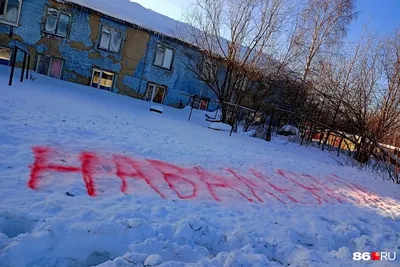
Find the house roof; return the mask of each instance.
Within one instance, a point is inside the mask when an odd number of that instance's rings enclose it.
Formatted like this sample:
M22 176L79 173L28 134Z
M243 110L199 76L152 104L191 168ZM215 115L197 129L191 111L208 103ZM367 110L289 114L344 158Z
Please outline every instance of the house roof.
M145 30L154 32L154 33L163 35L188 44L194 45L193 36L189 34L185 36L181 30L186 29L190 32L193 30L201 31L188 24L178 21L149 9L148 9L137 3L126 0L55 0L58 1L75 4L98 12L115 19L135 25ZM228 40L223 38L220 40L225 40L222 44L222 49L216 45L214 53L217 56L222 56L228 52ZM243 46L242 52L244 53L247 48ZM276 64L277 62L270 57L268 58ZM179 29L179 34L177 34L177 29Z
M169 37L175 38L173 32L178 26L187 25L185 24L146 8L139 4L128 0L112 0L114 1L106 0L67 0L63 2L73 3L93 10L101 13L113 18L137 25L142 28L156 32Z

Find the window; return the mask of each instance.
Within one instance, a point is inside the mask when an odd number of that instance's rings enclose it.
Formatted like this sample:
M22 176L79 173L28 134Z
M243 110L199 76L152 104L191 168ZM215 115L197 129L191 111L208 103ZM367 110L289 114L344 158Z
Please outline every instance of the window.
M11 49L2 47L0 47L0 65L10 65L11 55Z
M149 83L147 89L145 97L146 102L147 101L149 101L162 104L164 101L166 87L160 86L155 84Z
M196 96L193 104L193 108L201 110L207 111L209 104L209 100L208 98Z
M122 42L122 34L121 32L108 27L103 27L101 33L99 45L98 47L101 49L104 49L109 51L118 53L120 50Z
M102 89L110 91L112 91L113 87L114 79L114 73L109 72L97 69L94 69L93 72L91 84L91 87L93 87L98 89Z
M62 71L64 62L62 60L50 57L49 56L39 55L38 58L37 67L37 71L38 73L50 76L54 78L60 79L62 75Z
M69 24L70 24L71 16L70 14L62 12L53 8L48 8L47 11L45 22L44 31L47 33L55 35L61 37L66 37L67 35Z
M202 98L200 102L199 109L200 110L202 110L207 111L209 103L209 99L205 98Z
M8 24L17 26L19 19L21 9L22 1L23 0L0 0L0 22L2 22Z
M154 63L154 65L164 68L169 69L171 69L173 59L174 55L174 50L168 48L162 45L158 44L157 47Z
M201 70L201 74L204 79L208 82L213 83L216 81L216 77L218 74L218 67L217 62L214 61L208 58L205 58L203 62L203 65Z

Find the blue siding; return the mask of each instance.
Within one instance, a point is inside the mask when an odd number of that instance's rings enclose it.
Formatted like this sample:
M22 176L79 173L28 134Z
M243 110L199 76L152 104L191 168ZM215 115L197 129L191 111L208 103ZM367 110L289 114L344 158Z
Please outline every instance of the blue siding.
M146 52L135 70L127 70L133 74L123 77L122 84L138 94L144 95L148 83L160 84L167 87L167 94L164 100L164 104L177 105L181 102L187 105L189 98L180 93L195 94L199 95L202 91L202 96L215 99L214 93L189 70L185 66L185 58L181 44L152 34ZM93 67L114 72L117 76L123 67L121 63L121 54L109 52L98 49L99 36L95 42L91 39L92 30L100 31L102 29L91 29L89 22L90 14L81 10L67 7L72 15L69 37L56 39L50 43L56 43L59 53L65 61L62 79L70 81L77 81L79 77L91 78ZM49 2L45 0L24 0L22 7L20 19L20 26L14 29L14 35L19 37L24 41L11 40L8 45L12 46L17 44L27 49L29 47L34 48L38 54L50 54L50 51L54 51L41 42L42 38L53 38L42 33L42 23L46 6ZM175 53L171 71L153 65L156 49L159 42L174 49ZM101 24L117 29L122 32L124 41L127 35L127 25L107 18L102 17L100 20ZM8 34L10 30L8 26L0 25L0 33ZM81 43L83 48L77 49L71 43ZM118 91L119 84L115 84L114 91ZM22 56L18 55L17 60L22 62ZM209 107L213 107L212 102Z
M199 95L201 92L203 97L207 97L211 99L216 99L215 95L209 87L198 79L195 74L190 71L186 66L186 59L184 54L182 45L171 41L156 35L152 35L148 44L147 52L145 56L141 61L134 73L133 77L125 77L126 84L131 84L134 88L138 88L142 94L146 91L147 83L153 83L165 86L167 87L167 94L164 101L164 104L178 104L182 101L184 105L189 101L189 97L184 96L180 93L195 94ZM164 69L153 64L157 46L158 43L166 45L175 51L174 59L171 70ZM146 77L145 81L140 77ZM215 106L210 103L211 108Z

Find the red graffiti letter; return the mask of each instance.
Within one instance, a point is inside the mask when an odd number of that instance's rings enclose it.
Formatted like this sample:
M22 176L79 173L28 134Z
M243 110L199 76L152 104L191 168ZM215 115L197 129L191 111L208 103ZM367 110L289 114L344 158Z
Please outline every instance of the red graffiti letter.
M116 174L122 181L121 191L125 193L127 192L127 187L126 178L140 178L144 180L149 186L163 198L165 199L164 194L152 183L152 178L147 175L141 168L147 162L137 160L124 155L118 155L114 157L114 161L117 169Z
M250 170L253 174L256 177L262 181L266 182L268 185L276 191L286 196L292 201L295 203L299 203L299 201L286 192L291 190L287 189L284 189L277 186L272 183L260 173L257 171L253 169L250 169ZM275 194L271 193L264 189L265 191L278 200L283 203L286 204L286 203L278 198Z
M322 200L325 200L323 201L327 202L326 199L322 198L318 193L319 189L315 185L311 183L311 184L307 186L300 182L300 176L292 172L287 173L283 170L282 169L278 169L277 172L280 176L288 180L289 180L297 185L302 188L309 192L315 197L318 202L319 203L315 203L307 202L302 204L322 204ZM289 176L293 176L297 178L295 179Z
M216 174L208 172L199 167L194 167L193 169L200 178L200 180L206 184L208 190L212 196L216 201L221 201L216 192L215 193L215 188L228 188L234 190L248 201L250 202L254 202L255 201L251 198L245 195L242 191L238 189L238 185L232 182L227 180L226 178L221 175Z
M77 173L82 172L87 189L90 196L95 196L95 189L92 177L93 172L91 168L92 162L96 157L94 154L85 152L81 154L81 158L82 167L59 165L48 162L51 159L54 152L51 148L45 147L32 147L35 159L33 164L34 165L30 166L31 170L30 178L28 183L28 187L35 190L37 188L40 176L44 172L48 172L73 173Z
M182 176L189 172L185 170L185 169L162 161L146 159L146 161L153 165L157 170L161 172L165 180L168 184L171 189L177 194L180 199L189 199L197 197L197 188L196 184L188 179ZM188 195L183 195L178 189L178 185L183 185L184 183L192 188L192 193Z

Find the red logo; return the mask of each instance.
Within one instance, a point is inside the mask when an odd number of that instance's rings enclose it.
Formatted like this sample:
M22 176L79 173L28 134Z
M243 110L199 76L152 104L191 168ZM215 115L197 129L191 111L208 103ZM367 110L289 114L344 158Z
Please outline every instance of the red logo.
M371 255L371 259L374 260L380 260L381 258L380 252L372 252Z

